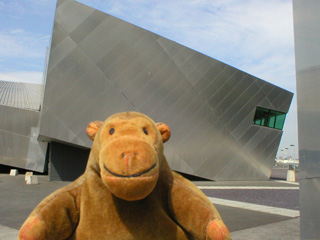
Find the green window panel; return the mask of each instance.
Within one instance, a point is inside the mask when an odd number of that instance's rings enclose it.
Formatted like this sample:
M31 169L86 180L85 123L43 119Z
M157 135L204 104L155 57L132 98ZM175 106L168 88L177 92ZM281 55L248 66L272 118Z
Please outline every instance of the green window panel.
M253 122L254 125L262 126L282 130L283 128L286 115L286 113L281 112L273 110L260 107L257 107L256 110Z
M279 129L283 129L284 124L285 120L286 114L281 114L283 115L278 115L277 118L277 120L275 124L275 128Z
M268 127L275 128L275 124L276 116L275 115L271 115L269 116Z

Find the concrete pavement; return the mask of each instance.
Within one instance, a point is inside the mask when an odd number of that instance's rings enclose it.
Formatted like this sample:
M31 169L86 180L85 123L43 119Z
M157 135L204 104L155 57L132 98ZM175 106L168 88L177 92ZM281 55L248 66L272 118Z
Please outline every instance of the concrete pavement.
M298 198L299 186L296 182L292 184L281 181L271 181L247 182L194 182L211 200L219 211L224 221L231 232L233 239L290 239L290 240L299 239L299 203ZM24 179L24 175L10 176L7 174L0 174L0 240L5 240L16 239L20 227L35 206L45 197L55 190L68 184L68 182L49 182L47 176L38 176L39 180L39 185L26 185Z

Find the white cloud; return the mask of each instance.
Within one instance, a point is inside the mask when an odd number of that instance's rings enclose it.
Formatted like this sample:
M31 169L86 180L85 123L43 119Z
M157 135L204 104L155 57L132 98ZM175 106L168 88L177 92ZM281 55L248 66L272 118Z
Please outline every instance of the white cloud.
M44 57L49 40L49 35L35 34L29 33L21 29L10 29L12 30L0 31L0 59L7 58L20 58L24 59L31 58L44 58Z
M18 71L16 72L0 72L0 80L7 81L15 82L34 83L40 84L42 83L42 79L43 73L34 71L35 72L27 71Z
M56 1L50 0L30 0L26 1L16 0L11 0L9 1L0 1L0 6L3 10L0 14L0 16L3 15L16 19L20 19L27 20L26 16L47 16L51 15L52 10L55 10L51 7L56 5Z

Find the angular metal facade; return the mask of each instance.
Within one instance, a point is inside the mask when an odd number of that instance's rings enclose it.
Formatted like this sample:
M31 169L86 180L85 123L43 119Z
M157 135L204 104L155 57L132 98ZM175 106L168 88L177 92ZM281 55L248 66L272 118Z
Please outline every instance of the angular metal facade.
M252 125L255 112L257 106L276 110L287 113L292 99L291 93L223 63L148 31L72 0L58 0L51 45L40 127L40 139L48 141L56 141L83 147L91 147L91 141L86 137L85 128L91 120L103 120L113 113L124 111L137 111L147 114L156 121L166 122L172 128L172 137L165 147L166 155L172 169L193 175L216 180L262 180L269 179L272 167L282 134L281 130Z
M6 165L43 172L44 172L47 143L37 141L39 130L40 105L43 86L41 85L0 81L0 160L0 164Z
M320 239L320 210L319 206L320 198L320 129L319 125L320 113L320 54L319 56L320 48L320 2L315 0L306 1L298 0L293 1L295 47L296 63L297 100L298 108L298 124L299 146L300 172L299 171L300 193L300 214L301 218L300 223L301 232L300 230L301 239Z

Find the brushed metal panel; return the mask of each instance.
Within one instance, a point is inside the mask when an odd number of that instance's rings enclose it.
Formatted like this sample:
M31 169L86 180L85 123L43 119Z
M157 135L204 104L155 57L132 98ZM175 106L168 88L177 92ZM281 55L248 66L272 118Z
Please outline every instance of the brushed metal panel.
M226 123L227 128L232 132L237 128L238 128L239 124L244 120L247 115L250 115L251 117L250 123L252 124L253 119L254 115L255 107L258 106L259 100L263 98L263 95L262 95L258 93L258 89L255 85L251 85L247 90L246 89L235 102L227 111L226 114L222 114L223 118Z
M266 108L269 109L274 109L274 108L270 101L266 98L262 98L258 105L260 107Z
M186 137L178 140L181 146L194 146L197 150L192 152L192 161L198 162L199 155L201 157L200 153L202 152L202 149L204 149L206 145L211 139L216 137L215 134L216 131L211 131L210 128L214 128L207 119L212 117L212 113L209 109L205 107L205 104L202 104L198 109L194 111L193 115L191 115L188 119L188 126L185 127ZM200 138L193 140L198 142L196 143L198 144L193 144L193 141L190 139L194 139L194 136L201 136L201 140Z
M159 83L160 83L166 80L162 77L166 77L166 73L163 72L162 67L162 66L166 66L162 63L166 61L166 56L162 53L156 54L154 54L154 58L148 67L149 72L148 73L147 81L145 82L143 87L136 91L136 92L135 96L139 95L147 90L149 94L152 94L158 87ZM119 86L120 89L127 89L126 86L129 82L132 86L130 79L127 83L123 81L122 73L119 73L120 76L115 78L114 80ZM125 69L127 68L123 68L121 69Z
M282 133L281 131L277 131L279 132L275 132L269 144L261 153L261 163L267 166L268 172L270 173L269 177L271 174L271 169L274 164L273 160L276 158L276 153L278 149L279 144L281 139Z
M42 99L43 86L39 84L35 84L25 83L14 82L2 81L0 79L0 105L2 105L19 108L34 110L39 111Z
M168 96L172 89L169 82L169 85L168 83L169 88L167 89L168 93L167 95L162 95L164 96L162 100L153 110L153 111L149 113L151 114L157 119L171 123L176 115L176 114L165 114L170 106L176 102L173 102L166 104L167 99L168 101ZM198 110L198 111L194 113L194 115L196 114L197 115L190 118L195 118L198 123L195 127L198 127L203 120L207 117L211 110L206 106L205 102ZM189 97L189 92L193 92L191 88L189 88L187 92L183 93L186 94L182 96L177 104L180 104L171 109L174 112L178 112L178 108L179 109L183 108L186 104L187 100ZM194 100L191 97L190 101ZM177 98L174 100L178 101ZM168 82L167 80L166 83ZM176 96L179 97L181 96Z
M170 78L165 78L163 79L167 79L162 81L163 78L161 78L154 76L154 81L150 81L142 90L146 91L150 93L148 97L146 97L140 107L142 109L143 109L150 114L154 112L155 108L166 98L177 83L176 81L171 81Z
M246 130L244 134L237 139L240 143L244 143L245 144L250 142L250 140L255 141L253 142L259 142L261 141L261 137L264 137L263 134L261 134L262 131L259 132L259 130L263 129L261 127L253 126ZM259 137L258 140L258 141L255 138L256 133ZM258 132L259 134L257 134Z
M255 110L253 110L249 113L249 115L247 111L242 111L233 119L236 119L230 123L232 123L236 122L235 120L237 120L238 124L233 126L230 124L227 125L227 128L233 136L237 139L243 135L251 126L252 128L252 124L254 116ZM248 107L248 108L252 109L252 106L247 105Z
M39 114L39 112L16 108L4 106L0 105L1 114L0 115L0 129L11 132L28 137L30 136L30 126L37 126L38 122Z
M88 66L85 66L89 63L83 64L81 66L82 61L86 58L88 59L81 49L80 49L76 47L71 50L71 51L64 55L60 62L59 66L56 66L56 68L60 68L63 73L65 74L71 71L75 68L80 65L83 69L81 73L80 71L78 78L79 77L86 71L88 71ZM58 79L56 80L57 82L62 81L68 81L68 79L65 79L61 78L63 79Z
M229 152L231 149L229 144L228 146L228 139L224 131L221 131L221 135L217 135L217 139L213 138L208 144L207 147L211 148L209 152L209 155L205 156L202 155L202 156L204 160L198 164L195 168L197 172L198 173L204 176L209 176L207 175L213 174L215 177L215 174L218 170L218 166L221 166L221 161L217 161L219 157L226 152L225 149L227 148ZM228 176L228 179L230 179L230 176Z
M180 157L181 155L186 162L192 161L195 159L198 152L202 145L201 146L200 142L207 142L208 140L205 135L200 135L202 136L201 140L200 138L194 139L194 136L198 136L201 131L192 131L200 122L192 118L192 112L197 111L191 108L198 106L199 109L201 105L201 101L194 101L193 104L188 105L182 113L175 120L172 124L172 126L175 126L175 134L181 138L175 142L173 140L172 144L180 153ZM193 150L192 148L196 148L198 150ZM186 119L185 116L190 116ZM193 123L197 123L196 125ZM188 141L184 140L188 139Z
M276 137L278 134L281 135L281 131L280 130L270 129L263 139L252 149L252 153L257 155L260 156L262 155L263 157L263 152L272 142L273 141L278 139Z
M283 100L283 102L278 105L277 108L278 110L284 112L288 111L288 110L291 105L292 100L293 96L293 95L292 93L291 98L286 98L288 99Z
M177 66L184 74L187 69L184 66L190 56L191 54L192 56L192 50L189 49L184 47L181 47L180 49L175 55L171 56L171 58L175 63Z
M104 20L93 30L80 42L79 46L92 60L95 63L99 62L103 57L107 53L117 44L120 39L126 37L122 33L121 29L126 27L120 20L113 17L109 16Z
M212 75L212 77L210 81L210 84L200 93L203 97L207 99L209 98L217 92L231 77L235 74L237 70L226 65L222 70L214 75Z
M48 66L48 71L50 71L60 63L76 46L76 44L70 37L66 37L53 49L51 50L50 55L51 56L49 61L50 61L49 65ZM63 65L59 66L62 67L62 66Z
M69 34L85 21L85 19L89 17L94 11L94 9L89 7L85 8L82 8L79 3L75 2L73 3L71 7L67 9L67 8L61 6L60 8L61 14L63 10L64 11L68 13L66 17L60 19L63 20L59 22L63 27L64 30Z
M183 50L180 46L182 46L174 42L167 39L163 38L160 37L157 41L158 45L162 48L163 51L167 53L170 59L173 59L174 56L178 54L179 54L180 51L184 51ZM177 47L178 46L180 47Z
M300 192L300 207L301 215L300 233L301 239L319 239L320 233L319 225L320 225L319 203L320 193L319 189L320 167L320 129L319 125L320 113L320 97L319 93L320 85L320 58L318 53L320 49L319 45L320 37L320 18L319 14L320 8L320 2L315 0L307 1L293 0L294 25L296 68L297 97L298 113L299 157L300 163L299 170Z
M183 172L189 174L194 174L194 170L176 153L170 145L166 145L165 152L167 159L170 159L169 163L170 167L174 170Z
M299 180L300 184L300 190L299 194L300 202L300 239L319 239L320 231L318 223L320 222L320 210L319 206L320 198L320 178L304 178ZM315 167L318 168L319 165Z
M121 41L117 41L119 42L113 47L113 49L108 52L97 64L98 67L111 79L113 79L120 74L124 69L125 63L122 62L120 58L123 55L127 53L125 47L124 49L123 44Z
M158 45L155 43L150 43L152 44L146 46L142 52L137 56L138 58L138 64L142 65L143 66L143 70L135 77L130 82L126 87L125 85L125 89L135 87L142 85L144 85L146 81L148 81L152 78L152 74L158 70L158 65L154 63L156 59L154 55L156 50L152 48L158 48Z
M282 111L282 107L283 109L287 109L289 108L283 108L282 104L283 103L288 101L288 99L292 99L293 95L294 94L287 94L287 93L282 91L277 98L273 99L271 102L273 106L277 106L277 110Z
M68 18L70 12L74 12L76 10L80 7L79 4L75 3L75 1L73 0L58 0L57 3L55 18L55 20L57 23L61 23L62 22L67 18Z
M57 0L57 3L56 8L57 8L66 1L64 0Z
M197 74L196 76L201 74L200 66L202 65L206 58L203 57L203 55L197 52L193 51L192 55L187 59L183 66L183 67L185 70L183 72L186 77L192 84L193 85L197 82L199 77L193 78L190 76L194 73L198 73ZM207 68L204 68L204 72L205 70Z
M45 160L47 148L47 144L46 142L38 141L39 132L39 128L38 126L36 127L31 127L31 132L29 140L27 156L26 155L27 162L25 168L30 170L34 170L40 172L46 171L45 170L46 166L45 165Z
M269 141L265 143L264 148L260 149L256 152L256 156L260 157L259 158L259 164L262 166L264 166L264 171L271 174L271 168L274 164L275 154L276 154L277 146L279 146L280 140L281 140L282 132L278 130L273 130L270 135L269 133L267 136L269 139Z
M276 89L276 86L271 84L269 84L263 81L264 82L260 81L257 81L258 84L259 82L259 87L260 85L262 91L265 95L269 95L270 93L271 92L272 92L275 87Z
M233 80L232 82L234 83L229 89L225 89L226 93L225 91L224 96L222 94L222 100L218 101L220 100L216 99L217 103L214 104L216 112L221 113L219 114L224 114L227 112L228 108L232 106L236 101L236 99L240 96L242 92L241 91L242 85L244 85L244 80L246 77L246 75L245 75L240 72L237 75L238 79ZM214 96L209 100L213 102Z
M233 180L248 179L253 178L252 174L246 174L249 172L260 172L258 171L252 171L251 166L244 163L246 162L241 159L243 158L232 158L234 157L234 153L237 152L241 157L240 151L242 151L237 148L235 148L231 145L228 147L232 150L226 151L222 151L222 149L219 150L218 154L215 155L219 157L216 159L211 159L215 161L208 161L211 163L220 163L218 164L212 164L208 166L207 166L206 170L207 174L214 172L215 178L217 181L225 179L225 176L228 176L228 179ZM233 174L234 168L236 168L239 173L237 174ZM224 144L228 144L227 140Z
M184 139L181 143L181 145L188 146L192 146L193 150L188 147L189 153L192 150L192 157L194 158L188 158L186 153L185 156L189 165L193 167L193 169L197 170L200 164L204 164L208 159L208 157L213 151L218 146L216 145L211 144L213 139L220 136L219 135L218 130L217 130L213 127L207 124L207 120L203 125L203 126L207 126L207 128L202 127L196 128L191 132L193 133L189 133L188 139ZM190 138L195 138L193 137L199 135L197 134L201 134L202 138L190 143ZM200 167L199 176L203 176L203 168ZM213 157L210 161L215 161L217 157Z
M40 115L38 111L34 111L4 106L0 106L0 112L2 113L0 116L0 164L3 164L41 172L44 171L45 158L47 143L42 143L37 141L38 133L38 123Z
M181 73L177 72L176 72L169 77L170 85L174 87L170 88L169 92L166 96L162 103L163 106L166 106L165 112L163 112L163 116L168 116L171 120L171 122L179 115L180 109L183 109L187 103L184 101L188 101L185 99L189 99L190 102L191 100L187 93L193 92L192 91L188 83L182 80L181 79ZM175 81L179 81L175 85Z
M14 166L22 168L26 168L27 162L28 149L29 141L29 137L28 137L21 135L17 135L11 132L6 132L2 130L0 130L1 147L0 148L0 163L5 165Z
M207 167L212 165L216 165L220 163L217 161L219 156L217 153L221 150L226 148L223 147L226 140L226 138L221 130L217 129L216 128L211 126L207 130L207 134L205 134L203 139L200 140L199 144L195 144L198 148L199 149L196 155L195 159L192 160L190 164L196 171L196 172L201 175L198 176L203 176L207 175L208 176L213 175L214 177L214 172L208 173L207 171ZM228 148L229 146L225 147Z
M273 102L273 100L279 97L282 91L282 89L276 87L266 96L269 98L270 102Z
M259 128L258 132L253 132L254 135L248 140L250 141L239 143L242 145L243 143L243 150L255 159L258 159L258 156L260 152L255 151L255 149L258 149L258 145L267 137L271 130L266 128L260 128L256 126L252 126L250 129L250 130L254 128L254 129L258 129ZM273 163L275 161L272 161L272 165Z
M68 88L68 91L62 92L65 94L61 95L55 95L54 92L48 93L47 94L48 96L52 95L51 99L52 98L56 97L56 101L51 105L50 103L50 108L55 114L58 118L59 118L65 114L63 113L67 113L69 116L69 113L74 107L75 102L80 101L78 100L84 97L80 95L83 93L83 87L79 84L74 84L72 87ZM60 86L61 86L65 85L62 82ZM74 95L78 96L76 97L76 99Z
M123 71L121 75L117 76L118 77L114 80L117 82L120 80L122 83L122 91L129 99L134 96L135 96L138 89L137 89L135 84L130 85L134 80L138 80L139 79L141 75L140 75L144 68L145 68L145 64L139 59L135 59L135 61ZM168 62L166 65L162 65L162 69L167 69L167 71L162 70L162 74L167 74L167 78L171 74L170 69L173 69L167 66L170 64ZM145 73L145 75L149 75L149 73Z
M163 50L164 50L180 71L185 75L186 79L190 81L192 85L195 85L200 79L203 75L205 73L213 66L214 62L212 59L202 54L189 49L169 40L162 38L161 37L158 41Z
M88 35L102 22L109 16L97 10L94 10L89 16L82 21L80 25L73 30L69 35L77 44L81 44L79 43Z
M244 94L247 89L251 87L251 84L254 82L247 76L243 76L242 80L239 83L236 88L232 88L228 95L228 99L227 99L226 103L216 106L216 109L219 108L221 113L224 108L224 110L220 117L225 120L226 124L227 123L232 119L234 119L239 121L242 119L238 118L234 118L234 117L239 109L240 111L244 104L245 99L241 101L245 95ZM236 126L238 123L237 121ZM243 96L242 98L240 97Z
M229 101L229 105L226 101L230 95L230 93L233 89L237 89L238 85L241 81L241 73L242 72L238 71L234 73L230 79L226 79L226 82L222 85L220 89L218 89L214 95L210 98L209 98L208 102L215 110L217 114L221 115L230 105L234 100ZM234 97L233 95L232 98Z
M52 50L58 46L63 40L67 38L68 35L62 27L61 25L56 22L55 21L55 25L52 33L51 42L51 50Z
M226 65L218 61L213 61L213 65L200 79L194 86L194 87L200 95L209 85L212 81L214 81L217 76L226 68Z
M87 85L87 91L79 92L82 96L77 98L77 99L69 110L69 112L66 112L60 119L64 122L70 123L69 127L72 127L72 123L69 122L80 112L84 111L87 109L94 108L95 112L106 112L110 111L110 108L113 109L119 108L120 110L124 105L126 109L130 109L130 103L124 99L120 93L114 90L111 84L106 84L109 82L105 80L104 84L104 88L101 89L97 88L93 88ZM79 85L79 89L85 89L83 85ZM113 102L107 103L108 99L113 99ZM95 108L98 104L99 108ZM96 116L94 114L90 116Z
M79 80L84 77L86 72L88 72L93 65L89 61L85 61L85 55L79 51L80 50L76 48L61 61L61 65L55 68L48 74L47 81L49 83L53 82L50 88L46 89L45 97L46 101L54 105L58 105L58 110L62 111L66 108L61 108L61 104L63 104L61 97L65 95L76 85ZM72 81L72 79L76 79L76 81ZM68 104L69 102L64 103Z

